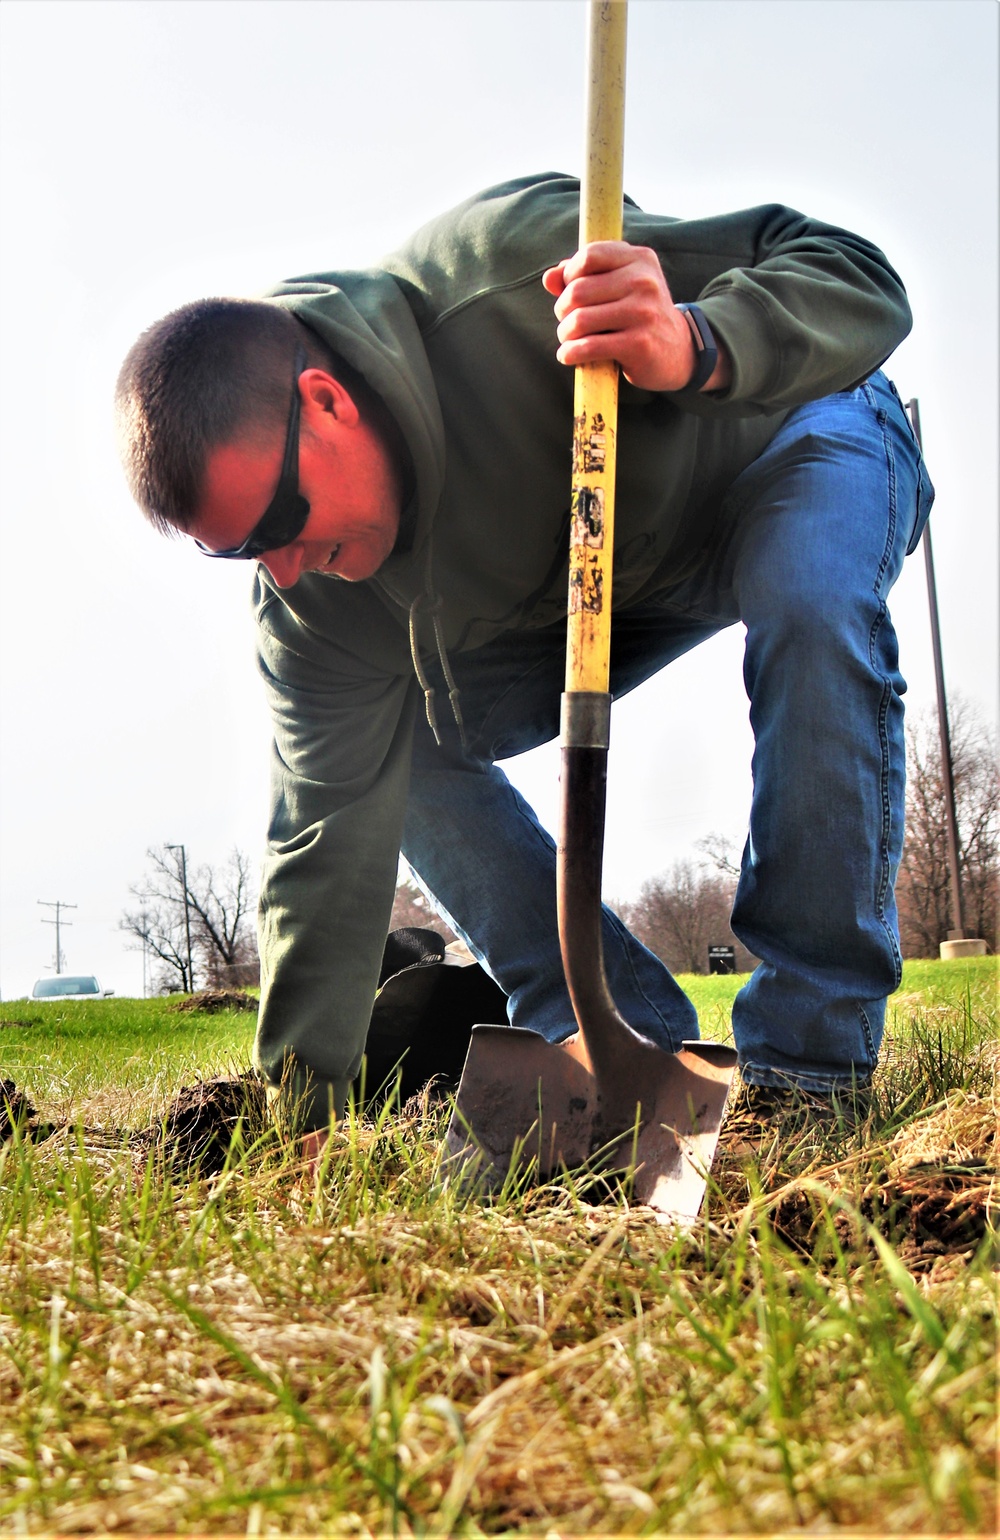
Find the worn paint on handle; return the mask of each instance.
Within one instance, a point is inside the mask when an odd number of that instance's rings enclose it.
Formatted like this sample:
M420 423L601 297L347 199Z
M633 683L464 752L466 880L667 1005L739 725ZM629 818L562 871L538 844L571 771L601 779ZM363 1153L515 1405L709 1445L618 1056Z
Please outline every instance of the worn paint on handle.
M608 691L618 394L618 364L599 362L576 368L575 383L571 542L569 574L566 691ZM581 189L580 246L602 240L621 240L622 231L625 68L627 0L591 0L590 16L585 170Z

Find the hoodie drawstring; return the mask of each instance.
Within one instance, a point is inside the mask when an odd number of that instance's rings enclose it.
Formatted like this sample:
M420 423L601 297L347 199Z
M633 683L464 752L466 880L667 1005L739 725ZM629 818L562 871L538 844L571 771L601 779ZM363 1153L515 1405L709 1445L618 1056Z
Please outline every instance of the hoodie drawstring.
M436 690L429 680L420 657L418 630L418 620L421 613L429 614L432 621L438 657L448 690L448 698L464 752L468 747L459 700L460 692L454 679L446 650L440 617L442 599L430 590L414 599L409 608L409 633L411 657L418 682L423 692L427 719L438 747L443 746L437 722L435 703ZM426 599L426 609L421 608Z

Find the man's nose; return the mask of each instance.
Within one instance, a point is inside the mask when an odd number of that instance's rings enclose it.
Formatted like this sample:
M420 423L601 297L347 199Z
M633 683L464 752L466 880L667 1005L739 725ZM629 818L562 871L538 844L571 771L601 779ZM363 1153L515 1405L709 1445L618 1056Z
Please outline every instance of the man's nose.
M263 554L259 559L266 568L277 585L282 588L291 587L297 582L302 570L303 552L301 546L296 543Z

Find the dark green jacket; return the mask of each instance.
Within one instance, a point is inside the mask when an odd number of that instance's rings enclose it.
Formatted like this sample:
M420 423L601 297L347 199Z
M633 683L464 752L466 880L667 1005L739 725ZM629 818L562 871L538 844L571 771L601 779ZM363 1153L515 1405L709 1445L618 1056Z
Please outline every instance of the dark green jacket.
M471 650L506 630L551 624L566 612L573 375L557 359L553 300L541 287L541 272L577 249L579 186L575 180L554 174L519 179L488 190L427 226L377 270L310 275L281 285L272 295L365 376L396 418L412 458L416 493L403 521L409 537L369 582L348 585L313 573L281 592L259 568L256 587L260 658L275 727L273 798L261 903L262 999L257 1059L273 1083L289 1072L294 1094L313 1088L306 1120L324 1124L359 1068L393 894L407 787L413 718L420 703L408 629L413 609L420 648L435 647L426 605L437 595L446 648ZM883 255L865 240L776 205L690 222L646 214L628 202L624 238L657 251L675 301L697 301L732 358L733 380L725 395L687 400L621 385L613 607L626 607L678 577L712 538L721 499L736 475L762 451L792 406L853 386L875 370L906 335L911 321L903 286Z

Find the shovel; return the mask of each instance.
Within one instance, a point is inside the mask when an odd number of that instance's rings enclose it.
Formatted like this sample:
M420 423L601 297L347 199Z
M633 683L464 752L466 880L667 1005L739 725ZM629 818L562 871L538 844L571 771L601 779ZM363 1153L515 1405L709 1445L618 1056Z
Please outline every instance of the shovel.
M579 1031L559 1045L512 1026L476 1025L473 1033L447 1137L448 1154L488 1189L500 1188L511 1172L530 1171L543 1180L562 1169L616 1170L630 1173L636 1200L651 1206L667 1221L692 1220L700 1208L737 1056L730 1047L689 1041L675 1054L664 1051L627 1024L616 1009L605 977L601 931L601 885L610 715L609 670L618 365L599 361L576 369L566 691L562 698L560 835L557 854L558 919L563 966ZM586 167L581 192L580 244L621 239L626 0L590 0Z

